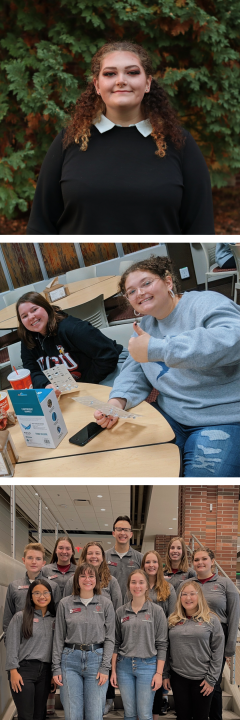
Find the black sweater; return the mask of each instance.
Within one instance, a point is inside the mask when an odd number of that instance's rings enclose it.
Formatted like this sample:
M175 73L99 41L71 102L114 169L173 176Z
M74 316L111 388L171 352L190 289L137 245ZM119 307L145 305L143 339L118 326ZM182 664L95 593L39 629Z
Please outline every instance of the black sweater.
M117 364L119 355L122 350L122 346L104 336L99 330L86 321L69 316L59 322L57 336L44 336L33 333L36 344L33 349L28 349L25 344L21 342L21 355L23 363L23 367L30 370L33 388L42 388L50 383L42 371L55 366L59 363L64 363L76 381L81 382L98 383L114 370Z
M206 163L199 148L190 134L183 129L185 142L181 150L177 150L169 139L165 157L161 158L156 155L156 145L151 135L144 138L135 127L115 127L102 134L92 125L88 149L84 152L79 149L79 145L73 143L64 151L62 146L63 130L54 140L48 151L41 168L27 230L27 234L85 234L172 235L185 234L214 234L214 225L210 179Z

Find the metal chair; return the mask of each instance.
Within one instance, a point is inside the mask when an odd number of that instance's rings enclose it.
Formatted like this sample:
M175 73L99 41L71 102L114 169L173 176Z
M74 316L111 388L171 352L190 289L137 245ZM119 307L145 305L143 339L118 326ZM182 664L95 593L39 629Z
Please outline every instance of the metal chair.
M137 261L133 259L134 260L126 260L120 261L119 266L119 274L121 275L132 265Z
M201 243L205 256L207 264L207 270L205 273L205 289L208 290L208 277L214 279L227 277L232 276L232 289L231 293L233 297L234 291L234 283L235 275L237 278L237 270L219 270L218 272L214 272L214 269L219 267L215 260L215 253L216 243Z
M15 367L17 369L22 368L23 366L21 355L21 342L18 342L8 346L8 351L10 360L11 368Z
M235 284L234 291L234 302L237 302L237 292L240 288L240 245L234 244L229 244L230 251L231 251L234 258L235 259L237 276L237 280Z
M66 284L71 283L80 280L82 280L96 277L97 276L96 271L96 266L88 266L90 267L79 268L69 271L66 274Z
M63 310L69 315L78 318L82 320L86 320L94 326L98 328L107 327L108 323L104 305L104 298L103 293L95 298L87 302L67 310Z
M33 284L30 284L16 289L7 293L7 294L3 296L5 304L5 306L8 306L12 304L18 300L22 295L28 292L36 290Z

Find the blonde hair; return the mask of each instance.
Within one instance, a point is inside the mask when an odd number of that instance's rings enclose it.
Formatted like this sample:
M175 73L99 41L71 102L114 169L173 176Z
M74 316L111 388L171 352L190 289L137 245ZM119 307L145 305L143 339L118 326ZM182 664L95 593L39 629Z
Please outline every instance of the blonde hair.
M90 546L97 546L101 550L103 559L101 564L97 571L100 579L100 587L103 588L107 587L112 577L105 558L105 553L104 549L100 543L96 541L89 542L83 547L81 555L78 562L78 565L88 562L86 558L87 558L87 551Z
M181 599L182 593L188 586L192 585L198 594L198 603L196 611L192 617L196 621L204 620L204 622L211 623L211 611L208 605L204 595L200 584L193 580L189 579L182 584L180 590L175 608L173 613L169 616L168 621L169 627L173 627L181 621L185 622L187 618L186 612L182 604Z
M130 587L130 583L132 576L138 573L142 575L146 581L147 585L147 589L145 595L145 600L150 600L151 602L151 598L149 596L149 592L150 586L148 577L144 571L144 570L140 568L132 571L128 577L127 583L127 587L130 594L131 595Z
M31 551L41 552L43 556L44 559L45 555L45 549L42 543L30 543L26 545L24 549L24 558L25 558L28 552Z
M184 572L185 572L189 569L189 565L187 555L187 548L184 539L181 537L175 537L170 540L168 544L167 551L165 559L166 571L167 569L170 573L172 571L171 560L169 554L170 549L173 543L177 541L181 542L182 550L182 556L179 565L178 569Z
M155 555L158 561L158 568L156 576L156 582L154 588L157 593L157 601L165 601L169 597L171 592L171 588L169 582L164 579L163 571L163 567L161 558L158 552L154 550L152 550L145 553L142 560L141 568L146 573L144 569L145 564L147 556L151 553Z

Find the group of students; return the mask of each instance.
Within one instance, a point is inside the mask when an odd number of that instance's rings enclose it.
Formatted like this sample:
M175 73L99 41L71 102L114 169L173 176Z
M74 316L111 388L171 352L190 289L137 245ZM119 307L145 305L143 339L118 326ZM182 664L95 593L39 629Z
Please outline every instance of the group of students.
M3 625L6 636L7 669L13 698L17 708L19 720L44 720L48 694L59 687L66 720L102 720L102 715L111 708L115 688L119 687L123 703L125 720L157 720L158 716L166 714L168 707L167 692L172 688L178 720L222 720L221 688L220 684L225 658L234 655L239 621L239 594L232 580L214 573L214 553L206 548L193 552L193 567L189 568L184 540L178 537L169 540L164 569L159 553L155 550L146 552L144 556L129 545L132 534L130 519L126 516L119 516L112 527L116 545L105 552L100 542L87 542L76 567L73 543L69 537L60 537L56 542L50 564L44 564L44 547L39 543L27 545L24 552L25 576L9 585L6 598Z

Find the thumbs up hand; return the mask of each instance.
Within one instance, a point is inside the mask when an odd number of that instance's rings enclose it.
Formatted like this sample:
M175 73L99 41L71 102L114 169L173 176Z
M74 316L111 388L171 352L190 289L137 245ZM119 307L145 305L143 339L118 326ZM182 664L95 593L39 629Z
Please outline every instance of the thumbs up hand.
M133 322L133 330L137 333L138 337L130 338L128 348L129 352L134 360L140 363L144 363L148 362L148 347L149 341L151 336L140 328L136 322Z

